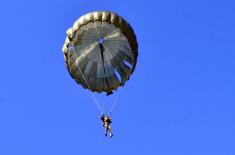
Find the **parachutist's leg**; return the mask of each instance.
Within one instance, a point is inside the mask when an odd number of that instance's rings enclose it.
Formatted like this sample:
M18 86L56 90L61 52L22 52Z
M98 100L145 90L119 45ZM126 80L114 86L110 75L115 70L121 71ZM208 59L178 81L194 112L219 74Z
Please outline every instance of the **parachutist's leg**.
M105 128L105 136L107 136L108 130L109 129Z
M105 136L107 136L108 132L108 128L107 123L104 123L103 125L105 129Z
M111 139L113 135L112 132L111 126L108 126L108 130L110 137Z
M110 138L114 137L113 136L112 132L111 134L110 132Z

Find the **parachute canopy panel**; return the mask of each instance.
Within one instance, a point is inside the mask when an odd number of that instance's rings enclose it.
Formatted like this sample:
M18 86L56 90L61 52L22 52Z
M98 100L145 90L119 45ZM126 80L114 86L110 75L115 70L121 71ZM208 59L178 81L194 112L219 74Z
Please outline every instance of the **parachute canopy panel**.
M66 66L71 76L75 79L77 83L82 85L85 88L95 92L109 92L116 89L120 86L124 86L125 82L129 79L135 68L136 63L138 54L138 47L135 34L133 30L129 24L121 17L116 14L111 12L102 11L98 11L83 15L77 20L71 28L67 30L67 36L63 48L64 58Z

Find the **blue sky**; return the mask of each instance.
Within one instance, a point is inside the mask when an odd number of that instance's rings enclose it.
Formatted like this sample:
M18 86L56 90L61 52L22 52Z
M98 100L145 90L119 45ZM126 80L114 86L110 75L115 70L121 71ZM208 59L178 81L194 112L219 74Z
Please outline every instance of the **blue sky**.
M222 1L214 0L203 0L191 1L187 0L144 1L124 0L114 1L100 0L96 1L88 0L84 1L76 0L51 0L29 1L31 0L13 1L1 1L0 10L1 54L0 69L1 73L0 80L0 155L57 155L100 154L109 153L115 155L125 154L172 155L235 155L235 95L235 43L235 2L227 0ZM135 72L124 88L120 89L119 100L113 115L113 122L114 138L110 140L104 137L103 129L99 117L99 113L88 91L84 90L72 80L64 66L63 57L61 50L65 37L65 32L80 15L94 10L108 10L116 12L129 21L136 33L139 45L139 56ZM107 99L100 97L101 102Z

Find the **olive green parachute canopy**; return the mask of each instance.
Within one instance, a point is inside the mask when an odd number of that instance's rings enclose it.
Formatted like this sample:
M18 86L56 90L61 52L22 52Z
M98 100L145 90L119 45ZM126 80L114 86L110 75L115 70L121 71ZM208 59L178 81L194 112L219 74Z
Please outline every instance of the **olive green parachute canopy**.
M102 11L97 11L86 14L82 16L76 21L72 27L67 30L67 36L63 47L63 51L65 63L68 70L71 75L76 81L79 85L80 84L85 88L90 90L94 92L109 92L116 89L120 86L124 86L125 82L129 79L135 68L137 60L138 54L138 47L135 34L128 22L118 15L114 13L110 12Z

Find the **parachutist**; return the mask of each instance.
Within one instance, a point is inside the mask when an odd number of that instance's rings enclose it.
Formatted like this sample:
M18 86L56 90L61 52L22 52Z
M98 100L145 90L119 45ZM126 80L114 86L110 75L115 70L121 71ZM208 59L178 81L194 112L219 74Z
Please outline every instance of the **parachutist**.
M110 11L95 11L97 12L92 12L82 15L66 32L66 38L62 49L66 68L73 79L82 87L89 90L99 111L102 113L102 107L94 95L95 92L102 94L107 92L107 96L110 95L125 84L130 78L135 69L138 56L138 45L135 33L129 22L117 14ZM110 125L112 121L110 116L117 102L118 95L113 103L110 115L102 115L101 118L105 131L106 136L112 137L113 135Z
M112 121L111 117L103 114L102 113L101 117L100 117L103 123L103 127L105 128L105 135L106 137L108 133L109 135L109 137L112 138L113 134L112 135L112 130L110 125L112 122Z

